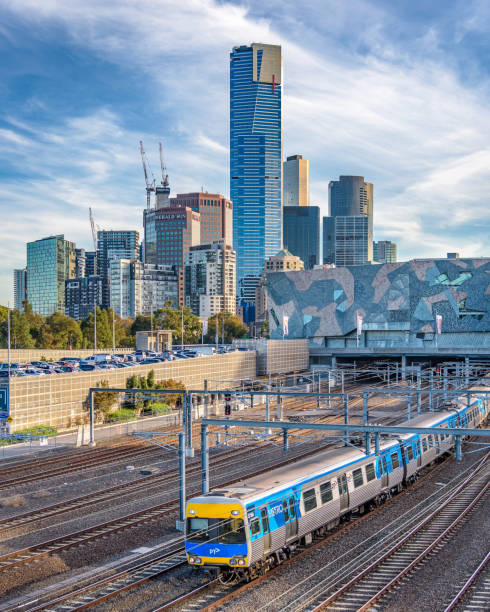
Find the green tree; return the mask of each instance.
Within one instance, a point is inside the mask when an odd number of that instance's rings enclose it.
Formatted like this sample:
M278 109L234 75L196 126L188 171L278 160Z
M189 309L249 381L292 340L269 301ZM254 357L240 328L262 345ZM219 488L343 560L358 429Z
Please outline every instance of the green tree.
M243 324L239 317L228 312L221 312L209 318L208 323L208 332L205 338L205 342L214 344L216 336L216 329L218 326L218 342L222 342L222 336L223 318L224 320L225 343L230 344L234 338L243 338L248 332L247 326Z
M23 315L26 319L29 325L31 335L35 342L37 348L43 348L41 340L41 330L45 320L45 318L37 313L34 312L31 304L26 299L23 303L24 312Z
M264 338L269 338L270 334L270 330L269 323L268 319L265 319L261 325L260 330L260 335Z
M79 348L83 346L83 336L78 322L71 318L59 312L56 312L46 318L41 328L38 340L39 348L54 349L68 348L70 346L74 348Z
M94 410L97 420L105 421L110 413L117 398L117 394L113 392L98 391L93 393ZM107 380L102 380L97 386L103 389L109 387L109 384Z
M25 349L34 348L35 343L30 333L30 328L26 318L16 309L10 311L10 336L11 348L16 349ZM7 340L7 319L2 324L5 328L2 334ZM7 344L6 339L4 344Z
M151 327L151 321L149 315L137 315L135 319L134 319L130 328L130 334L135 335L139 331L150 331Z
M201 338L201 331L202 327L200 319L192 313L191 309L185 307L182 313L182 308L174 309L171 302L167 302L164 308L155 311L154 325L154 329L161 329L172 330L173 344L181 344L181 323L183 314L184 330L184 343L189 344L199 343Z
M96 308L97 322L97 348L112 348L112 312L110 323L109 321L108 310L102 310L98 307ZM83 320L81 324L81 328L84 340L84 346L87 348L94 348L94 316L92 311L85 320Z

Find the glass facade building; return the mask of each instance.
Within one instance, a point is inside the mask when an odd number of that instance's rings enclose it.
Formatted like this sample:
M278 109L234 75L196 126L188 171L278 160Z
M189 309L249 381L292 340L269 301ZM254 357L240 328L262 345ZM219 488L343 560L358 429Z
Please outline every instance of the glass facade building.
M286 160L283 164L283 206L309 206L309 160L303 159L302 155L288 156Z
M14 308L20 312L24 312L23 303L27 298L27 272L26 267L22 269L14 269Z
M283 237L284 248L288 250L294 255L299 257L303 262L306 269L313 269L314 266L320 263L319 259L320 239L320 210L318 206L303 206L284 206L283 211L283 226L284 230Z
M280 46L254 43L250 46L235 46L230 55L230 197L233 203L233 238L237 259L237 282L239 287L242 279L251 276L258 278L262 271L266 259L280 250L282 246L282 62Z
M380 263L397 263L397 246L395 242L389 241L373 241L373 261Z
M109 268L111 259L138 259L139 249L139 233L133 230L127 231L114 231L97 231L97 238L98 247L97 252L97 262L98 274L101 278L102 282L102 307L107 309L110 305L110 273Z
M338 181L331 181L329 185L329 217L324 217L323 224L323 263L341 266L365 264L373 260L373 187L372 183L365 182L363 176L340 176Z
M65 240L63 235L57 235L27 243L27 298L35 312L44 316L48 316L56 312L65 312L65 281L75 277L76 269L76 263L75 244Z

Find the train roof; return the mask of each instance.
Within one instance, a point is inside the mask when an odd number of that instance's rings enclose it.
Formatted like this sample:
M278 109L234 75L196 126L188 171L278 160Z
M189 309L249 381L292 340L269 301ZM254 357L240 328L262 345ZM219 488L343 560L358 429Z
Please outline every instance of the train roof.
M212 497L214 503L229 503L233 499L249 503L262 498L266 495L271 496L285 489L317 478L364 459L375 459L374 448L370 455L366 455L362 450L350 446L320 451L308 457L292 462L285 466L279 467L262 474L236 482L226 487L214 489L207 494L193 499L195 502L208 503ZM454 415L454 412L445 411L441 412L428 413L418 416L402 424L420 427L432 427L436 426L450 416ZM394 438L382 438L380 446L381 452L397 444L398 440ZM402 434L399 439L408 439L412 434Z

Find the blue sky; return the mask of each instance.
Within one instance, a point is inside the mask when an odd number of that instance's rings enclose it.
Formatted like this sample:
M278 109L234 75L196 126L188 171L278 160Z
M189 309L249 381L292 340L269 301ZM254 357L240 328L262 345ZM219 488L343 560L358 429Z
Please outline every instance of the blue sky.
M374 183L375 239L394 239L398 244L399 258L444 256L447 251L459 251L462 256L490 256L490 4L485 0L408 1L326 0L282 1L144 0L137 1L0 0L0 203L3 213L0 228L0 303L12 299L12 268L25 266L25 242L59 232L88 250L92 246L87 206L93 207L96 222L102 229L140 229L146 193L137 142L143 139L155 176L158 168L158 141L163 140L172 193L203 189L228 195L228 54L233 45L261 42L282 44L284 64L284 156L299 153L310 160L311 200L327 214L327 183L341 174L359 174Z

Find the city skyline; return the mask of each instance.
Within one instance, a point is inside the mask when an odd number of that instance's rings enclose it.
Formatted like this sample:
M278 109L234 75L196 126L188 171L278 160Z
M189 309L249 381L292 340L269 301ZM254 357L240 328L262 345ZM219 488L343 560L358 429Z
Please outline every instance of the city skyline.
M380 2L356 2L350 12L333 2L312 3L298 21L291 21L293 3L279 11L274 1L264 8L252 1L245 7L239 3L166 3L165 15L159 18L158 2L143 2L138 9L113 2L102 6L89 1L83 8L54 2L36 3L21 0L14 4L0 3L0 48L6 60L2 68L4 109L0 127L0 153L2 161L0 200L6 221L0 230L2 254L0 302L12 301L12 269L25 266L25 243L58 233L90 251L89 205L102 229L140 230L145 201L144 183L138 151L138 141L143 138L156 176L159 140L163 140L173 194L203 189L229 197L228 142L228 56L231 46L260 42L281 45L285 71L283 159L300 151L310 162L311 198L325 216L328 204L328 182L341 174L363 175L375 186L374 240L395 240L399 259L445 255L447 251L460 251L463 257L488 255L488 187L490 107L488 93L490 78L483 48L489 28L490 11L480 2L449 2L442 10L415 3L410 10ZM194 89L205 93L208 102L193 94ZM194 42L182 33L193 31ZM329 23L318 18L329 13Z

